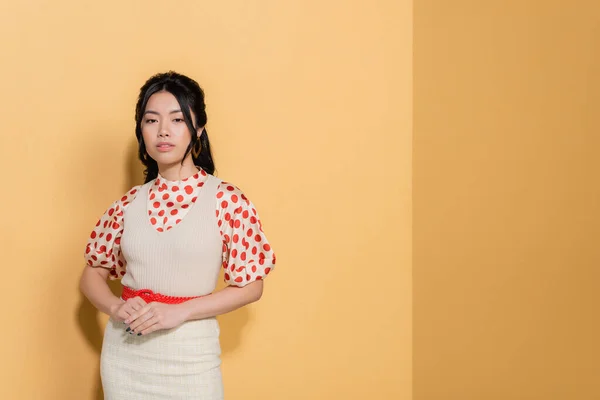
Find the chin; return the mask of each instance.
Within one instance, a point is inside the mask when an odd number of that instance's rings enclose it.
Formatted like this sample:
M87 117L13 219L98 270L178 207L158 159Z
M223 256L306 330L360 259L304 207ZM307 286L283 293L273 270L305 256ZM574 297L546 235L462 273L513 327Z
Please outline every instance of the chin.
M150 156L160 165L168 166L176 164L181 162L182 158L181 156L175 154L165 153L167 154L159 153L157 154L151 154Z

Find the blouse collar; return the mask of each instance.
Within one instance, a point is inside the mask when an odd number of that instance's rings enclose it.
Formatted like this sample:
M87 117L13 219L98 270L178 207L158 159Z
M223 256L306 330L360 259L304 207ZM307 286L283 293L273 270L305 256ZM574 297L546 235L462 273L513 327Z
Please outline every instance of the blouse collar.
M174 181L164 178L159 172L152 186L158 187L171 188L174 186L185 184L189 185L196 186L207 179L208 175L204 170L200 168L198 172L191 176L187 178L180 180Z

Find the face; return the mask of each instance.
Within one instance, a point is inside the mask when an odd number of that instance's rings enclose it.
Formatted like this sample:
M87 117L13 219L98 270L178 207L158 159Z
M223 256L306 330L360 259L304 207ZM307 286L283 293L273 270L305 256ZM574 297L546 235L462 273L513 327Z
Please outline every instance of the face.
M141 124L142 135L145 143L147 152L158 164L160 169L167 168L176 164L180 164L191 139L191 134L186 124L177 99L169 92L164 91L153 94L148 100ZM191 162L191 152L186 158L189 158Z

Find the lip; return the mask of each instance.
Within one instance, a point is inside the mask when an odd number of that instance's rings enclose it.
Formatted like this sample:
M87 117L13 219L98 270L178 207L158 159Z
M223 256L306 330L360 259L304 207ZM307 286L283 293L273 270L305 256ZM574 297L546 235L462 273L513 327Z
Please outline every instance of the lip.
M171 143L165 142L161 142L157 144L156 147L159 152L167 152L174 148L175 146Z

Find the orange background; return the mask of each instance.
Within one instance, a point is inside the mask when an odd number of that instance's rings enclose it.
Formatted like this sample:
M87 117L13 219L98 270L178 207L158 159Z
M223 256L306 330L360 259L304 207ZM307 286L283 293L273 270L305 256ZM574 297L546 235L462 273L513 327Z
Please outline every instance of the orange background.
M545 399L589 400L600 398L597 307L599 200L597 169L599 88L597 44L600 8L594 1L445 1L411 1L248 2L210 3L185 1L169 6L157 1L92 4L36 1L0 4L2 95L0 99L4 213L0 227L5 283L0 295L4 308L0 345L0 399L100 399L98 367L104 316L98 315L77 290L85 242L100 213L143 177L135 156L133 109L138 88L152 73L172 69L194 76L206 90L211 138L219 176L240 186L256 204L278 257L278 268L269 276L262 301L221 318L225 383L228 399Z
M409 399L411 395L411 216L412 10L410 1L255 1L212 2L107 1L99 3L35 0L0 4L2 94L0 98L3 219L0 229L5 283L0 295L4 309L0 345L0 399L100 399L99 354L105 317L98 314L79 294L78 283L86 240L97 219L110 203L143 179L135 154L133 109L139 88L152 73L172 69L195 77L206 91L209 130L219 176L240 186L258 207L267 234L277 253L278 266L267 280L262 301L221 318L226 399Z
M414 294L414 400L585 400L600 399L598 289L600 278L600 188L598 180L600 139L600 4L596 1L532 1L419 0L414 2L414 182L413 186Z

